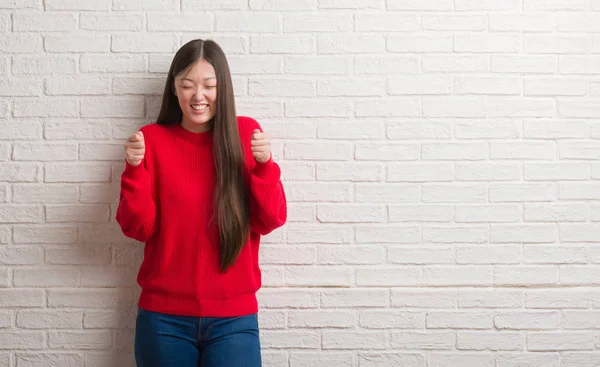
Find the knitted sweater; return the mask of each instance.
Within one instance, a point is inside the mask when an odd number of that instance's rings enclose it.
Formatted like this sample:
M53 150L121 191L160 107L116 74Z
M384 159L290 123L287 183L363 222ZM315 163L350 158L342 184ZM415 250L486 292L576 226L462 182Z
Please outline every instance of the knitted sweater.
M151 124L142 128L145 144L145 157L137 167L127 163L121 178L121 192L116 218L126 236L145 242L144 257L137 279L142 290L139 302L139 307L152 311L177 315L207 317L227 317L247 315L258 311L256 293L261 286L261 273L258 261L260 237L283 225L287 217L287 205L284 191L280 178L280 167L271 159L263 164L255 160L250 149L251 136L254 129L262 129L254 119L247 117L238 117L238 128L245 158L244 173L249 193L250 221L250 236L235 263L225 272L220 272L219 234L213 218L216 181L213 154L213 132L195 133L187 131L179 124L167 125Z

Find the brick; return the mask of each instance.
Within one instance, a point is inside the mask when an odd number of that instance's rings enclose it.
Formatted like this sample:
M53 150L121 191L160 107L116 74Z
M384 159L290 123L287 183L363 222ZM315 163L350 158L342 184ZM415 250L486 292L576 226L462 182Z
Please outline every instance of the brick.
M459 331L456 336L457 342L456 346L458 350L484 350L501 351L522 350L525 340L525 334L514 332L497 332L475 331Z
M308 102L300 101L291 101L285 103L285 117L348 117L351 113L351 104L347 101L319 100L321 101L312 101Z
M490 201L497 202L536 201L549 201L556 196L555 193L555 188L553 184L545 183L527 183L523 184L513 183L495 183L490 188ZM567 188L576 186L563 186L562 189L563 189L562 193L567 193ZM571 185L576 185L578 184L572 183Z
M15 349L44 349L44 334L40 331L20 331L12 330L8 331L0 330L0 349L6 349L10 350Z
M17 13L13 14L13 32L27 31L54 32L65 32L74 31L76 28L76 14L47 12L43 13L31 13L25 12L23 13Z
M18 75L47 74L74 74L76 71L76 59L72 56L40 56L42 55L34 56L23 55L21 56L13 56L12 69L13 74Z
M419 62L415 56L403 55L389 55L384 56L370 55L356 55L354 58L354 71L357 75L361 75L365 74L370 75L388 75L393 73L396 74L413 74L417 73L419 66ZM338 71L344 71L345 69L338 68Z
M266 349L290 348L305 349L319 349L321 342L320 332L312 330L292 331L279 331L267 330L262 332L261 333L261 344Z
M31 354L33 353L17 352L15 355L17 366L22 367L37 367L52 366L75 367L82 366L84 363L84 359L81 354L73 353L52 353L48 352Z
M41 207L34 205L2 205L0 208L0 222L5 223L40 223L42 220L42 212Z
M323 331L322 336L322 345L323 349L356 349L360 348L371 349L384 349L387 344L387 336L384 332L360 331Z
M561 364L565 367L596 367L598 360L598 352L566 352L561 354Z
M47 287L68 286L73 287L81 285L81 273L79 269L69 268L38 268L36 269L15 269L13 273L14 280L14 284L19 287Z
M401 205L388 205L388 214L390 222L410 222L414 221L431 222L451 222L453 219L453 213L451 207L443 205L431 205L427 204L419 205L408 205L405 204Z
M249 3L251 10L272 10L287 11L310 10L317 10L316 2L313 0L300 0L302 1L294 0L251 0Z
M387 138L392 140L409 139L436 139L440 140L445 139L450 139L452 136L452 131L453 125L447 121L429 120L422 121L390 122L386 124L387 132Z
M86 99L82 100L81 113L83 117L123 117L140 118L144 116L144 102L143 97L97 97L92 100Z
M61 97L42 98L32 97L26 97L13 101L13 115L17 117L79 117L79 101L71 98Z
M544 35L524 35L523 50L525 53L540 54L569 54L586 53L591 50L592 46L591 41L588 37L580 36L566 36Z
M544 160L554 160L556 155L556 143L551 141L525 141L523 142L494 142L490 143L490 157L493 159L521 159Z
M458 303L460 308L491 308L495 309L522 308L524 298L523 291L510 289L480 289L476 290L472 289L462 289L458 291Z
M492 268L488 266L461 266L456 268L443 266L428 266L423 269L423 284L437 286L460 286L469 285L473 286L480 285L492 285Z
M515 286L527 284L530 285L550 285L558 283L559 275L558 268L554 266L528 266L520 267L496 266L494 269L494 285L500 285Z
M46 10L70 10L97 11L108 10L110 6L110 0L100 0L93 3L83 3L79 1L75 0L45 0L45 4Z
M384 289L346 289L344 290L326 290L321 292L320 297L320 304L321 308L358 307L384 307L389 306L389 291Z
M293 351L290 355L289 362L291 367L324 367L340 365L341 366L354 366L354 354L349 352L319 352L318 354L313 352L310 353L306 352ZM279 364L276 366L281 366L284 364ZM287 363L286 359L285 363Z
M351 67L351 59L345 56L321 56L317 57L313 56L289 56L284 59L284 68L285 74L294 75L346 75ZM261 62L261 66L269 63L265 62ZM279 65L277 65L276 70L279 71ZM273 60L272 55L268 59ZM250 67L250 65L246 65L245 68ZM253 66L258 68L258 65Z
M254 78L249 80L249 95L261 97L313 97L316 93L315 83L309 80L289 79L274 79Z
M76 77L67 76L63 77L55 77L47 78L45 84L45 90L48 95L79 95L83 94L88 95L95 95L110 94L110 79L105 77L91 76L78 76Z
M455 0L454 10L459 11L521 11L521 0Z
M553 14L535 13L525 13L523 14L490 14L489 25L490 30L495 31L529 32L553 32L555 23Z
M122 52L145 53L152 52L172 52L177 50L177 41L176 37L169 34L159 34L153 33L150 35L112 35L111 52Z
M319 17L315 17L309 14L304 14L300 13L296 14L290 13L292 14L284 14L283 19L283 30L285 33L308 32L347 32L352 30L352 18L346 14L331 14L323 13Z
M112 343L112 337L109 331L63 331L59 332L48 332L48 344L50 348L65 349L106 349L110 347Z
M371 264L380 264L385 262L385 251L383 247L364 246L366 247L354 246L350 247L344 246L324 246L318 248L317 262L320 264Z
M451 94L453 87L452 78L445 76L395 76L388 79L387 86L387 90L390 95L438 95Z
M521 37L517 35L503 34L471 34L467 35L458 35L454 36L453 48L454 52L483 53L516 53L520 51L521 47Z
M49 120L44 123L44 138L48 140L63 140L80 139L101 140L111 138L111 125L104 119L85 119L77 120L77 122L66 119L54 120L56 121Z
M406 286L417 285L421 284L421 271L419 268L401 267L380 267L376 268L361 268L356 270L356 285L362 287L385 287Z
M454 260L454 251L450 248L413 248L396 247L388 249L388 260L390 263L405 264L416 264L420 265L425 264L451 264Z
M387 180L390 182L434 182L451 181L453 177L453 169L452 165L445 162L439 163L431 163L430 162L417 164L411 163L388 163L388 169Z
M431 312L428 312L426 316L426 325L427 329L491 329L493 325L492 313L488 312L458 311L435 311Z
M216 14L215 31L220 32L240 32L263 33L275 33L279 32L281 22L280 17L269 14L263 14L254 12L253 14L244 12L239 13L235 12L225 12ZM182 23L178 15L177 24ZM181 26L178 26L174 29L181 30ZM189 21L191 25L193 22ZM185 28L185 21L183 25Z
M421 234L420 228L414 225L396 226L383 226L374 225L370 226L357 226L355 231L356 233L356 243L416 243L420 242Z
M142 55L129 55L89 54L81 55L80 66L82 72L90 72L94 73L98 72L103 73L127 73L144 72L146 69L144 58Z
M456 77L454 83L454 90L456 94L478 94L501 95L517 95L521 93L520 81L518 78L510 77Z
M422 56L422 66L423 72L457 73L470 72L487 72L490 68L490 57L486 55L446 55L442 56L438 55L428 55L426 54Z
M436 331L428 331L424 332L416 331L402 331L398 332L391 332L391 344L392 348L405 349L436 350L449 350L454 348L456 338L454 332Z
M380 9L382 6L382 0L318 0L318 7L321 9Z
M385 135L385 128L382 123L374 122L369 120L352 122L327 119L325 120L318 121L317 126L317 135L319 138L330 139L346 139L353 140L357 139L364 140L368 140L383 139ZM376 144L381 146L381 142ZM411 147L416 147L416 145L411 145Z
M262 289L258 294L259 303L266 309L277 308L298 308L302 309L311 308L316 308L319 304L319 295L317 291L303 290L281 289Z
M590 136L592 127L588 121L570 120L538 119L531 120L525 119L523 122L523 134L525 138L542 139L571 138L589 138Z
M367 184L355 184L354 199L356 202L371 203L415 203L420 201L416 198L420 196L420 186L413 184L399 184L387 183L383 184L375 183L371 183Z
M483 226L455 227L429 226L423 228L423 240L427 242L438 243L455 243L459 242L472 243L483 243L487 241L489 234L488 228Z
M523 92L525 96L583 96L587 94L589 89L589 81L584 79L570 78L524 78L524 90Z
M589 9L589 2L584 0L547 0L549 1L541 0L524 0L524 10L529 11L547 11L570 10L585 10Z
M559 367L559 355L555 353L529 353L517 354L511 353L509 354L497 354L496 361L498 367L516 367L520 366L525 367L531 367L537 365L545 365L549 367Z
M84 164L74 163L51 163L45 165L45 182L108 182L110 179L110 166L106 164L88 163Z
M37 180L39 169L37 165L33 163L0 163L0 181L7 182L33 182ZM12 191L18 192L18 188Z
M60 265L72 264L77 265L108 264L111 260L111 255L110 248L96 245L88 246L80 245L75 248L66 247L54 248L46 248L45 253L45 263L49 264ZM117 257L115 261L119 262L121 260Z
M43 88L43 81L31 78L23 78L19 77L17 78L0 78L0 96L4 96L8 97L13 96L37 96L42 94Z
M471 246L467 247L461 247L457 248L456 260L457 264L518 264L522 258L521 251L522 253L521 247L515 246L495 246L491 247L477 246Z
M457 184L453 183L447 184L443 183L437 184L429 183L423 185L422 192L422 200L426 203L482 203L486 201L488 197L488 191L487 186L479 183L469 184Z
M28 246L21 246L17 247L0 247L0 264L13 265L33 265L42 263L44 258L42 249Z
M418 353L396 353L392 352L376 353L366 353L359 353L358 357L360 366L365 367L389 367L402 366L425 367L426 363L425 356Z
M423 29L437 31L481 31L486 29L487 21L484 15L457 15L453 14L435 15L423 14L421 17L421 24ZM403 2L398 1L396 6L405 6L416 7L423 6L423 2L414 1L409 3L402 1ZM446 0L433 0L435 2L440 3ZM490 17L494 17L493 13Z
M41 289L25 289L12 288L8 289L0 289L0 307L7 308L12 308L17 307L21 308L28 307L43 307L46 301L45 296L45 291ZM5 343L0 343L1 346Z
M17 1L13 0L2 0L0 3L0 9L37 9L41 7L41 2L38 0L21 0Z
M569 332L561 331L560 333L554 332L530 332L527 336L527 349L530 351L557 351L580 350L590 350L594 348L593 333L575 332Z
M372 32L377 31L384 32L417 31L420 27L420 20L418 16L414 14L401 14L393 13L385 14L387 13L379 14L361 14L359 13L354 16L355 31L360 32Z
M414 97L401 97L388 100L372 100L356 101L356 115L359 117L416 117L421 115L422 107L423 109L421 100Z
M521 211L519 205L501 204L487 205L483 204L481 205L464 205L456 206L455 211L455 222L462 222L471 223L484 222L488 223L495 222L518 222L521 218Z
M491 71L494 73L521 73L544 74L555 74L558 67L558 59L556 55L491 55Z
M176 0L113 0L112 9L118 11L148 10L179 10L180 1Z
M41 53L43 49L42 37L38 34L31 32L33 33L14 34L9 37L2 37L0 40L0 52L8 54L26 54Z
M315 41L312 37L306 36L281 36L265 35L260 37L256 36L250 36L250 52L253 54L306 54L312 53L315 48Z
M428 367L449 367L473 364L482 367L496 367L494 355L490 354L472 353L462 351L458 353L454 352L442 353L430 353L428 360Z
M289 326L293 328L349 328L355 326L357 323L357 315L351 311L306 311L292 311L289 315Z
M205 32L212 32L214 22L212 14L206 13L175 13L171 14L167 13L162 13L158 14L147 14L147 26L149 31L182 31ZM223 19L224 15L220 14L217 17L217 26L220 26L220 21ZM252 22L259 23L265 19L257 20L252 20ZM232 29L228 31L234 31Z
M288 267L284 270L285 284L289 286L308 286L337 287L351 287L353 275L352 270L348 268L316 267L313 266L309 267L295 266L293 267Z
M16 161L68 161L75 160L77 155L77 144L50 144L28 143L15 143L13 146L13 151L12 158Z
M73 244L77 241L78 231L77 227L62 226L58 227L53 227L45 225L47 226L38 226L16 227L14 228L13 239L14 243L19 244Z
M30 311L21 311L17 312L16 325L21 328L30 329L73 329L82 328L83 312L63 311L44 311L32 310Z
M321 54L344 54L367 53L383 53L386 48L386 41L382 35L360 34L358 35L354 34L350 35L346 34L333 34L329 35L323 35L317 36L317 51Z
M423 97L423 116L428 117L484 117L487 113L487 101L481 98L473 97Z
M491 242L502 243L518 242L533 243L553 242L557 240L556 226L547 224L491 224Z
M420 312L388 310L376 310L374 311L360 311L360 319L359 323L361 327L369 329L421 329L425 328L426 313Z
M333 223L367 223L372 222L379 223L385 221L386 216L385 207L380 205L356 204L321 204L317 206L317 220L322 223L332 222Z
M497 329L527 330L532 330L555 329L559 328L559 316L558 312L552 311L501 311L494 314L494 324Z
M453 40L451 36L433 36L417 34L413 35L393 35L387 38L387 51L393 53L441 53L452 52ZM377 50L373 50L370 52L380 52Z
M62 289L52 289L48 291L48 307L55 308L55 307L62 308L112 308L116 307L118 294L116 289Z

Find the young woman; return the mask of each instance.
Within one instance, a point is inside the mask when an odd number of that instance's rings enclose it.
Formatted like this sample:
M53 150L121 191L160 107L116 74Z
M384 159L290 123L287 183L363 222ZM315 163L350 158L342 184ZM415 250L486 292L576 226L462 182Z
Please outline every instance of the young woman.
M237 116L231 77L225 54L215 42L208 40L193 40L183 46L175 55L168 74L161 107L157 123L145 126L125 142L126 165L121 180L121 193L116 218L126 236L145 242L144 257L137 279L142 289L136 325L135 354L137 365L143 367L261 367L256 294L261 285L261 274L258 263L260 237L283 225L287 218L286 200L280 177L280 169L271 156L269 138L253 118Z

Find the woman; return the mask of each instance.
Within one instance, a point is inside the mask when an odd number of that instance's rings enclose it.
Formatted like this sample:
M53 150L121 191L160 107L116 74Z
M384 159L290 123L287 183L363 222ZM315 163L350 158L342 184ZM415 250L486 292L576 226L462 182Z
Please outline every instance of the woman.
M161 107L157 123L145 126L125 142L126 167L122 175L120 200L116 218L126 236L145 242L144 258L137 279L142 289L136 326L135 357L139 367L187 366L216 367L253 367L261 365L257 316L258 308L256 294L261 285L261 274L258 263L260 237L283 225L287 218L286 200L280 177L280 167L273 161L268 137L254 119L247 117L236 117L233 88L227 60L221 48L214 41L194 40L184 45L175 55L168 74Z

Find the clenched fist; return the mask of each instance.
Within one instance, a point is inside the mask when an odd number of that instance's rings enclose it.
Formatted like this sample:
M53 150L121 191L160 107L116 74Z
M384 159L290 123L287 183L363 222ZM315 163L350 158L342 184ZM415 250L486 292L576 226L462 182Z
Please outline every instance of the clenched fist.
M143 132L139 131L128 138L125 144L125 158L128 163L133 166L139 165L144 157L145 151L145 145Z
M256 161L260 163L264 163L268 161L271 156L270 137L267 133L263 133L258 129L254 129L251 140L251 150Z

